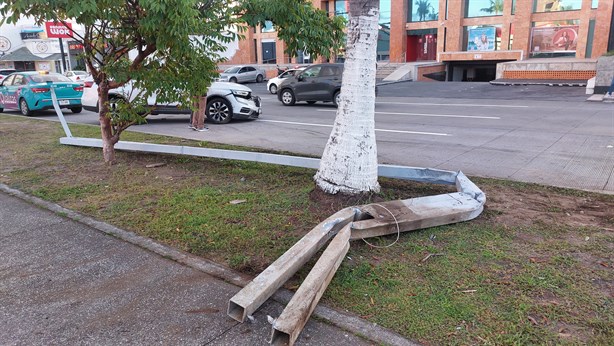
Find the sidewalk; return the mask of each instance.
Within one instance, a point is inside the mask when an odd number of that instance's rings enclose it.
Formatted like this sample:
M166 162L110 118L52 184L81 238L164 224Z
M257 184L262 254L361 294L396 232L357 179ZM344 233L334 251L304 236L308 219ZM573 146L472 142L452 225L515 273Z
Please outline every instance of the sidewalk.
M278 317L285 306L271 299L254 314L253 322L239 323L226 316L227 301L241 288L226 281L246 282L240 275L224 268L91 219L0 185L0 298L0 343L4 345L93 344L98 345L143 344L188 345L267 345L271 329L266 316ZM382 343L409 345L413 344L395 334L355 317L344 315L321 306L314 315L346 323L350 331L352 326L375 341L368 341L332 325L310 319L297 342L298 345L370 345ZM224 281L195 268L203 268L210 272L223 272ZM285 300L290 293L279 291L275 300ZM42 209L21 199L23 198L47 209ZM84 223L72 220L80 218ZM192 265L180 264L178 260ZM156 253L142 247L154 249Z

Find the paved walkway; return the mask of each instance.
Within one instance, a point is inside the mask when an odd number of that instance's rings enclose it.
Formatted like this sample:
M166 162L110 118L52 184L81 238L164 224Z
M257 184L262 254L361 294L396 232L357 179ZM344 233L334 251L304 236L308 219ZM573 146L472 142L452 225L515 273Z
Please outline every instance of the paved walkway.
M240 324L225 315L228 299L240 288L193 267L200 267L224 271L227 281L241 280L238 274L129 233L84 217L55 205L30 197L0 185L0 305L0 345L72 345L76 344L115 345L128 344L151 345L155 344L176 345L266 345L271 330L266 315L277 317L285 306L270 299L254 316L254 321ZM388 331L351 316L339 315L325 307L319 307L321 317L343 320L341 324L362 328L360 332L373 338L376 342L368 341L332 325L310 319L298 340L298 345L368 345L384 343L412 345L411 343ZM51 210L43 209L21 199L22 197ZM169 257L193 264L188 266L167 258ZM143 248L142 246L153 248L165 257ZM92 224L103 231L90 227L84 223ZM75 221L70 217L82 219L85 223ZM138 247L130 242L143 243ZM112 236L106 233L106 229L111 230ZM129 242L117 237L127 237ZM21 197L10 196L7 192Z

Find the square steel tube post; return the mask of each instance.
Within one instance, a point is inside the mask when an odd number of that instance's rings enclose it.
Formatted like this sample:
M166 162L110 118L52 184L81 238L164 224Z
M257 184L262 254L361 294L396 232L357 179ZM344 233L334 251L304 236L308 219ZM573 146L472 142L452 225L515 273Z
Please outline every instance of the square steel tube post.
M350 207L340 210L319 224L296 243L245 287L229 300L228 315L237 321L242 322L255 311L309 260L325 243L345 226L353 221L360 213L359 209Z
M309 273L280 316L273 322L272 331L272 335L270 343L273 345L293 345L307 322L348 251L351 231L349 224L342 228L330 243Z

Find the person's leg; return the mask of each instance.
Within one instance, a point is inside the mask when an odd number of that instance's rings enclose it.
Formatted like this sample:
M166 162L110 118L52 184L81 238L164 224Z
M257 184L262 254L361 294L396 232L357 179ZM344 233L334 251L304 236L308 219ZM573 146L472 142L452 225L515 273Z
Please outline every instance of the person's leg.
M613 96L614 88L614 78L613 78L610 86L606 94L606 95Z

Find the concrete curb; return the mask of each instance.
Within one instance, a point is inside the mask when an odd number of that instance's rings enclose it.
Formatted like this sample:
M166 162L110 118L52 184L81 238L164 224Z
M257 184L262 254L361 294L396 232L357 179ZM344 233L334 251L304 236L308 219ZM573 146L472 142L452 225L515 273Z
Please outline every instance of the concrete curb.
M376 83L376 86L382 86L386 85L402 83L413 82L413 80L411 79L406 79L408 80L389 81Z
M247 285L252 279L245 275L236 272L219 264L156 242L149 238L141 236L129 231L124 230L84 215L80 213L30 195L0 183L0 191L21 199L34 205L88 226L106 234L135 245L164 257L185 265L240 287ZM314 311L313 316L328 323L377 343L395 346L418 346L418 344L409 340L394 332L355 316L337 311L331 308L319 304ZM271 297L276 301L286 306L294 294L291 291L281 288Z

